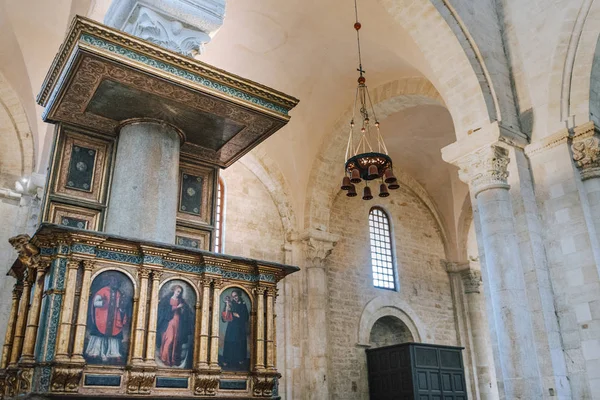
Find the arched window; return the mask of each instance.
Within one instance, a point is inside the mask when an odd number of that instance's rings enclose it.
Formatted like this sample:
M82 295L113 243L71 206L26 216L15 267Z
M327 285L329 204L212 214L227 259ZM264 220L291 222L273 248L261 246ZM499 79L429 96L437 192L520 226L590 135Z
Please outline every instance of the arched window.
M215 225L215 230L214 251L218 253L223 252L223 236L224 232L223 228L224 216L224 202L225 192L223 178L219 178L217 188L216 214Z
M390 224L388 216L384 210L378 207L373 207L369 213L370 248L371 250L371 260L373 283L375 287L393 290L396 289L395 271Z

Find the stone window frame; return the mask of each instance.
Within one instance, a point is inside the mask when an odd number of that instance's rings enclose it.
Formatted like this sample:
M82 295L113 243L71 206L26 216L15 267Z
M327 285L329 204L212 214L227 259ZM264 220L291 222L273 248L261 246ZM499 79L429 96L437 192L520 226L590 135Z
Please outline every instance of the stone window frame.
M397 267L394 250L393 229L390 216L386 210L379 206L373 206L369 212L369 234L370 258L372 283L375 288L396 291L398 290L397 273ZM374 254L378 259L374 260ZM379 219L375 221L374 217Z

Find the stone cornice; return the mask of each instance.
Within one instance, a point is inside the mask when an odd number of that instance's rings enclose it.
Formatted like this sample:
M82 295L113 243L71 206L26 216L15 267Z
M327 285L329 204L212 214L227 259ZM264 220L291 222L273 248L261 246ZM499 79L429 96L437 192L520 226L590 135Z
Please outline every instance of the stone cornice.
M497 145L492 145L481 148L461 158L457 163L459 167L459 178L464 182L468 184L472 193L475 197L482 191L494 188L502 188L506 189L510 188L507 181L509 173L507 168L510 160L508 150Z
M560 145L567 143L570 136L569 130L565 128L551 135L533 143L525 147L525 153L528 157L532 157L542 153L547 150Z

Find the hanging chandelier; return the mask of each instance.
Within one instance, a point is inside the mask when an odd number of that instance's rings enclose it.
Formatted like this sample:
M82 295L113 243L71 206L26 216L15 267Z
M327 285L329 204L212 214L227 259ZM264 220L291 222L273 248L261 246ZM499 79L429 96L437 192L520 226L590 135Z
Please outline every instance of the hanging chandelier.
M354 25L357 36L359 75L357 87L345 156L344 176L341 189L347 191L347 197L357 197L356 185L364 181L363 200L369 200L373 199L370 182L376 185L379 181L379 197L389 197L389 189L394 190L399 188L398 182L393 173L393 165L386 146L380 132L380 124L376 116L367 87L362 66L360 39L360 33L361 25L358 19L357 4L355 0L355 11L356 21Z

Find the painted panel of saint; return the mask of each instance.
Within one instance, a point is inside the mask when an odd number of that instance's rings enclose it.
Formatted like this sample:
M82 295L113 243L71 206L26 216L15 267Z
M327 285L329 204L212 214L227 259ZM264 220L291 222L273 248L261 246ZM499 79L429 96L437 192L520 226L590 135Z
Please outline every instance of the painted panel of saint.
M156 344L155 360L160 367L183 368L191 368L193 360L195 316L196 293L189 283L182 280L171 280L164 284L159 291L159 297Z
M134 289L131 280L123 273L111 270L103 272L97 276L91 284L84 356L88 364L117 365L126 365L129 348Z
M250 317L251 303L246 292L239 288L228 288L221 293L221 309L219 351L219 364L224 371L248 371L250 364L250 342L249 338L250 330Z

